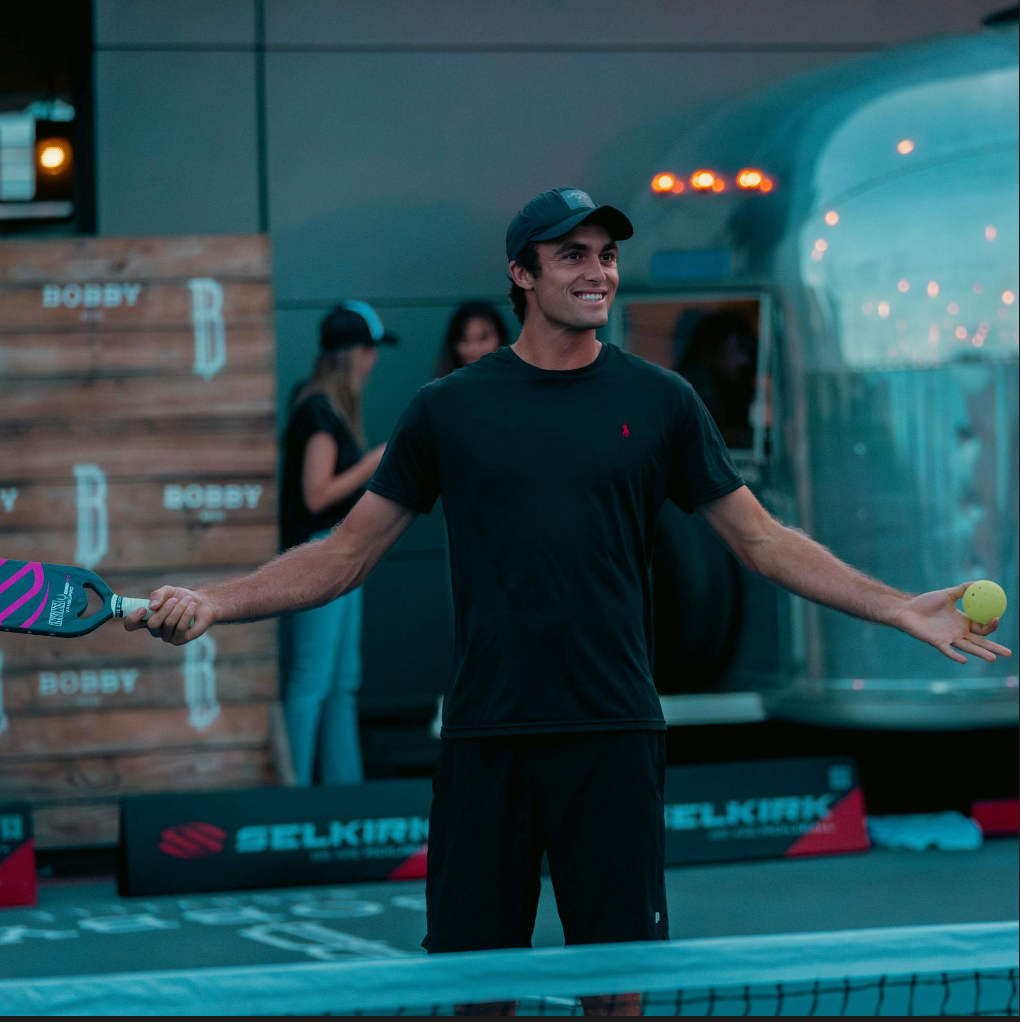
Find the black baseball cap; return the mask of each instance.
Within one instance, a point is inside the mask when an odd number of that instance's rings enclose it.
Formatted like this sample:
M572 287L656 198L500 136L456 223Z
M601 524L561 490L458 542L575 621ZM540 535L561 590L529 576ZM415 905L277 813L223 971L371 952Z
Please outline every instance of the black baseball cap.
M345 301L325 317L320 324L320 336L322 349L329 351L361 345L377 345L381 343L397 344L397 337L386 332L380 318L374 309L366 303L359 301Z
M597 205L586 192L576 188L560 187L540 194L531 200L515 215L508 228L506 238L506 251L508 262L514 261L528 242L555 239L568 233L583 222L590 221L605 227L614 240L625 240L633 236L633 227L630 221L620 210L608 205Z

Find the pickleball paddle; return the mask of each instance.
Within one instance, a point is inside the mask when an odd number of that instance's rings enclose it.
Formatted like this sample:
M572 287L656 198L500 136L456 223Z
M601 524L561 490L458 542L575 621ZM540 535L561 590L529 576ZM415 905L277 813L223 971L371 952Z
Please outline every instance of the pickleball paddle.
M122 618L140 608L147 608L149 600L117 596L97 573L80 567L40 562L27 562L0 558L0 630L17 633L64 637L74 637L87 634L112 618ZM102 608L85 617L89 588L103 600Z

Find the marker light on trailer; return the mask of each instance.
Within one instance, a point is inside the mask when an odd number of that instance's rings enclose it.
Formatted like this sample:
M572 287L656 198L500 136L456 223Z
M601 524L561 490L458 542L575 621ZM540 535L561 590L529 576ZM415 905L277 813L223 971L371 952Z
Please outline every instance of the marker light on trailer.
M71 158L71 149L69 144L65 139L55 138L40 141L36 147L36 159L41 172L53 175L60 174L68 168Z

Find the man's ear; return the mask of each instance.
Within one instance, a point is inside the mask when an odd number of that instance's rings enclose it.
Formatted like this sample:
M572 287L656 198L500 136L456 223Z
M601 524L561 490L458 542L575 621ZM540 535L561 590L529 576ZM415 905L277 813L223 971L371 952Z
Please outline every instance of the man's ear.
M511 261L508 268L513 283L525 290L533 289L533 278L530 272L526 269L522 267L515 261Z

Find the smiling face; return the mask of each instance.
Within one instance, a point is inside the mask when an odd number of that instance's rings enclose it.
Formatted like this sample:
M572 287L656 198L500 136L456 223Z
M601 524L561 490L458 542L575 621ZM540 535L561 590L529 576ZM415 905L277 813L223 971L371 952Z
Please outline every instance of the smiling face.
M538 314L551 323L567 329L583 331L592 330L606 325L619 280L617 261L618 246L605 228L595 224L582 224L565 236L546 242L535 242L542 273L536 278L525 271L514 274L515 281L530 293L528 315Z

